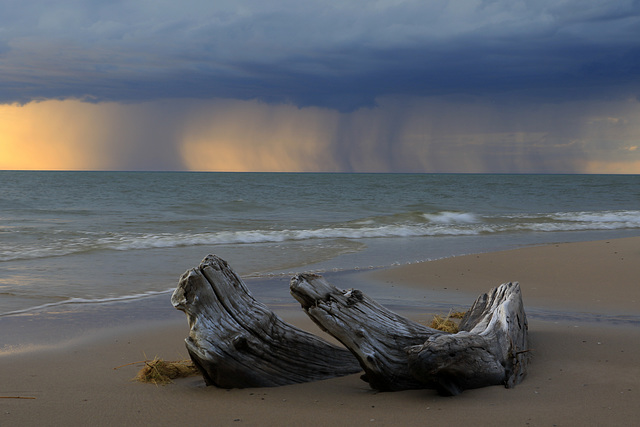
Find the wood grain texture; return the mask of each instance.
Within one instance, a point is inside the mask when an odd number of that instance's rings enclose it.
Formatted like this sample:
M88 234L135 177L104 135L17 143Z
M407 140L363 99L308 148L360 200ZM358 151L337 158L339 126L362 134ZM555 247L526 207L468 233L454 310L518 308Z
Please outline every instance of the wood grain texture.
M304 310L314 322L345 345L355 355L365 372L364 378L375 389L386 391L420 388L435 388L443 395L455 395L466 389L499 384L512 388L523 379L526 372L528 349L527 321L518 283L503 284L478 298L462 320L460 333L452 334L435 330L414 322L388 310L358 290L339 290L320 276L312 274L300 274L293 277L290 284L291 293L301 304Z
M505 283L478 297L461 322L459 334L431 336L424 344L406 349L409 356L409 367L413 375L426 384L433 385L443 394L455 395L466 389L503 384L509 389L520 383L526 375L529 351L528 342L528 325L518 283Z
M424 343L430 336L442 333L392 312L358 290L341 290L328 283L322 276L311 274L298 274L291 279L290 290L292 294L301 304L303 309L320 328L333 336L345 345L356 357L365 372L363 378L375 389L387 391L423 388L423 384L410 373L405 348Z
M336 346L285 322L263 304L254 298L246 286L225 261L213 255L208 255L199 266L184 273L171 299L173 306L186 313L191 331L185 341L190 356L203 375L206 384L226 388L265 387L312 381L355 373L361 370L356 360L348 350Z

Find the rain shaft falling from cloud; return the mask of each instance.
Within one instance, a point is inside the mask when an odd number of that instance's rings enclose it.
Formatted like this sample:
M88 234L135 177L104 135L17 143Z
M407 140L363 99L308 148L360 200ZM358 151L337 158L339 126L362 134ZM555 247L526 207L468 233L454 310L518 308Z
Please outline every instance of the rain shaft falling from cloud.
M640 172L640 153L637 149L640 126L634 118L640 116L640 102L631 99L624 102L541 104L482 103L476 98L445 97L427 98L388 97L379 99L376 107L365 107L349 113L341 113L330 109L227 99L162 101L133 104L102 103L90 104L78 101L56 101L0 106L0 131L4 137L0 149L0 168L153 170L378 172L501 172L510 173L545 172ZM604 141L603 134L616 136Z

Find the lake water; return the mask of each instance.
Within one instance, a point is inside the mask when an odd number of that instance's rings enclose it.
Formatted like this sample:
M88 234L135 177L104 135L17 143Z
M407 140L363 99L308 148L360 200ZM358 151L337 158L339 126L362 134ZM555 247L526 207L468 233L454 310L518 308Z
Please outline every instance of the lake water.
M329 272L383 267L445 257L545 243L602 239L640 235L640 176L597 175L344 174L127 172L62 172L0 171L0 317L46 310L144 299L153 295L170 295L183 271L196 266L210 252L227 260L242 277L285 280L292 274L304 271Z

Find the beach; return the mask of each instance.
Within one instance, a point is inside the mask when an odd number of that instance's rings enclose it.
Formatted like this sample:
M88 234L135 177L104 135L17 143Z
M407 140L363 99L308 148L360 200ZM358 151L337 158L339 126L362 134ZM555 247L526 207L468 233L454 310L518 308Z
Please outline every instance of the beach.
M310 383L279 387L228 390L205 386L201 377L178 379L171 384L157 386L131 380L143 364L135 362L156 357L171 360L188 358L183 339L189 334L186 318L168 305L165 319L101 329L60 346L30 351L7 352L1 356L0 426L50 425L319 425L480 425L633 425L640 413L640 237L587 242L563 243L453 257L384 269L363 271L356 274L361 283L377 282L390 293L401 287L423 294L423 299L466 300L468 308L477 296L506 281L519 281L529 322L531 357L528 375L522 383L512 389L496 386L466 391L456 397L440 397L433 389L382 393L374 391L356 375ZM292 306L274 310L288 322L324 337L299 309ZM401 313L421 322L427 320L427 314ZM368 293L375 300L386 296Z

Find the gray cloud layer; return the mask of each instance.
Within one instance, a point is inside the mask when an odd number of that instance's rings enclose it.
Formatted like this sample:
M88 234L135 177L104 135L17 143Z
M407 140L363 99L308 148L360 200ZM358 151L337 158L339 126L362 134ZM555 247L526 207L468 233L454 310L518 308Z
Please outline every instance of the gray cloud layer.
M134 102L179 97L252 99L303 106L321 106L347 111L373 104L377 98L392 95L426 96L460 94L495 97L499 102L505 93L517 95L519 99L574 100L583 97L604 99L640 95L640 2L632 0L604 1L593 0L485 1L287 1L97 1L61 0L56 2L5 0L0 18L0 103L25 102L34 99L70 97L100 101Z

